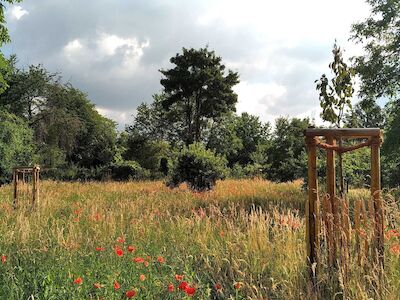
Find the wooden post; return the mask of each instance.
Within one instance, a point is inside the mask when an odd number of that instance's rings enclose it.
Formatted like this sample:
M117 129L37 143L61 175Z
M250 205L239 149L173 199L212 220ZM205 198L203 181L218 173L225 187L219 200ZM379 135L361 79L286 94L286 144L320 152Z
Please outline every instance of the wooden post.
M32 181L33 185L32 190L32 207L33 209L38 201L39 195L39 173L40 169L38 166L34 166L32 170Z
M318 292L317 279L318 258L319 246L319 227L318 204L318 186L317 179L316 156L316 141L315 137L306 137L306 141L308 153L308 195L307 210L308 214L307 223L307 258L309 266L312 285L312 291L315 296Z
M34 208L36 200L36 167L33 167L32 172L32 208Z
M381 195L381 181L380 158L380 146L382 142L382 139L377 137L372 138L371 151L371 192L373 200L374 212L374 228L375 244L377 255L377 263L378 261L382 270L384 266L384 228L383 207Z
M13 196L13 208L15 209L17 208L18 190L18 170L16 169L14 169L13 176L14 191Z
M333 229L328 231L327 239L328 249L328 263L330 267L335 263L336 259L336 247L337 243L335 237L335 232L338 226L337 213L337 208L335 204L336 188L336 183L335 160L335 155L334 150L327 150L327 175L326 173L327 181L327 193L329 197L331 212L333 216L333 224L329 224L329 227ZM327 144L331 145L336 146L336 140L331 136L326 137ZM332 222L332 216L330 216L330 222Z

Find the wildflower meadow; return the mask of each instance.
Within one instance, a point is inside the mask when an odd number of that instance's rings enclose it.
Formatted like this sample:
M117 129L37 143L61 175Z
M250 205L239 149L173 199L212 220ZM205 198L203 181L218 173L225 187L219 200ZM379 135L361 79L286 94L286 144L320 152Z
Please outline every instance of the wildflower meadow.
M7 185L0 188L0 299L249 299L307 299L308 270L306 260L304 210L306 195L301 188L302 182L278 183L255 179L219 181L212 192L194 193L183 185L176 189L168 189L163 182L91 183L72 183L44 181L40 187L40 200L34 211L24 199L17 210L12 209L12 186ZM400 299L400 238L398 201L394 196L390 196L392 200L387 216L385 249L385 299ZM367 275L349 279L349 296L353 299L367 299L371 293ZM348 197L355 199L368 197L368 190L351 190ZM336 291L328 290L324 293L334 300Z

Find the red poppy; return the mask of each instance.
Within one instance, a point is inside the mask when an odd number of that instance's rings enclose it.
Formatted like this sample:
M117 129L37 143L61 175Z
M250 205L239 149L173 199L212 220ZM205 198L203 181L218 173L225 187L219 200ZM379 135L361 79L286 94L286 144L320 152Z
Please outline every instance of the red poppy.
M220 283L216 283L214 286L214 288L218 291L222 289L222 285Z
M96 251L104 251L105 249L106 248L100 247L96 247Z
M148 261L144 261L144 266L147 267L149 266L149 262Z
M143 263L144 261L145 260L141 257L136 257L132 259L133 262L138 263Z
M234 285L235 290L236 289L240 289L241 287L241 283L240 282L236 282Z
M165 260L162 256L158 256L157 259L157 261L161 264L162 264L166 261Z
M144 281L146 278L144 274L141 274L139 277L140 281Z
M99 283L95 283L93 284L94 288L99 289L103 286Z
M177 274L176 273L175 278L177 281L181 281L183 279L183 275L179 275Z
M195 291L196 293L196 289L197 288L193 287L188 286L187 288L186 286L185 293L190 296L194 295Z
M114 283L114 290L116 290L120 289L120 285L116 280Z
M391 253L396 255L400 255L400 244L395 244L390 247L390 251Z
M116 246L115 251L116 255L120 257L123 256L123 250L117 247Z
M131 245L129 245L128 248L128 252L134 252L135 251L135 247Z
M170 283L167 288L168 290L168 292L173 292L174 290L174 285L171 283Z
M126 240L122 237L118 237L117 240L118 243L124 243L125 241Z
M2 255L1 258L2 264L5 264L7 259L6 260L6 256L4 255Z
M83 283L83 279L80 277L79 277L74 280L74 284L81 285Z
M181 290L187 290L185 289L189 286L187 282L186 281L183 281L179 284L178 288Z
M128 290L125 294L127 298L132 298L136 295L136 291L134 290Z

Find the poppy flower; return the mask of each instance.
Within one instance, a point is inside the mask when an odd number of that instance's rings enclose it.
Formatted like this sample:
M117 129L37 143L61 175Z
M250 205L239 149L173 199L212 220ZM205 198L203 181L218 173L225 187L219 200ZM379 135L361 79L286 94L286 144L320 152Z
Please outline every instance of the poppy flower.
M392 246L391 245L390 251L391 253L396 255L400 255L400 244L396 244Z
M98 221L100 221L102 217L99 213L95 213L97 214L93 215L92 219L93 217L93 220Z
M94 283L93 286L94 288L99 289L103 286L99 283Z
M172 293L174 290L174 285L171 283L170 283L167 288L169 293L170 291Z
M126 240L122 237L118 237L117 240L118 243L124 243L125 241Z
M143 263L144 261L145 260L141 257L136 257L132 259L133 262L138 263Z
M214 286L215 290L219 291L220 290L222 289L222 285L220 283L216 283Z
M116 290L120 289L120 285L116 280L114 283L114 290Z
M234 285L235 290L236 289L240 289L241 287L241 283L240 282L236 282Z
M144 274L141 274L139 277L140 281L144 281L146 278Z
M1 258L2 264L5 264L7 259L6 260L6 256L4 255L2 255Z
M100 247L96 247L96 251L104 251L105 249L106 248Z
M165 260L162 256L158 256L157 259L157 261L161 264L162 264L166 261Z
M187 282L185 281L183 281L179 284L178 289L179 289L184 291L189 286Z
M134 290L128 290L127 292L126 290L125 296L126 294L126 298L132 298L136 295L136 291Z
M129 245L128 248L128 252L132 253L133 252L135 251L135 247L131 245Z
M183 275L179 275L177 274L176 273L175 278L177 281L182 281L183 277Z
M79 277L74 280L74 284L81 285L83 283L83 279L80 277Z
M115 251L116 255L120 257L123 256L123 250L117 247L116 246Z
M196 288L194 287L188 286L187 288L186 286L185 293L190 296L191 296L195 294L196 290Z
M144 261L144 266L147 267L149 266L149 262L148 261Z

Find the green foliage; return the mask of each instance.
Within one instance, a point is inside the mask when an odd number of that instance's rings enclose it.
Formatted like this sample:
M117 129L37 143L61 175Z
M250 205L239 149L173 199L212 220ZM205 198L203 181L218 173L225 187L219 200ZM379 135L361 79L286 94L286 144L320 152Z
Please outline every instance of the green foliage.
M0 0L0 47L1 47L6 43L10 42L10 38L6 24L5 18L4 9L5 8L4 3L8 3L11 4L20 2L23 0ZM0 95L8 87L7 80L6 82L5 78L10 70L9 67L7 60L5 59L3 54L0 51Z
M346 127L361 128L383 128L385 121L385 116L384 112L380 106L376 103L374 99L369 97L370 98L365 98L356 104L350 114L346 115L345 124Z
M270 127L269 123L263 124L256 115L254 116L247 113L243 113L239 116L231 114L225 115L212 126L208 139L207 148L213 149L217 153L226 156L228 162L228 166L232 167L234 164L238 163L243 166L254 163L260 163L260 152L263 148L263 161L266 156L266 150L268 147L270 131ZM257 162L255 160L255 152L258 152Z
M265 176L269 179L282 182L295 180L296 179L305 177L307 168L307 158L303 133L310 125L309 119L300 119L296 118L290 119L282 117L276 119L274 132L270 147L268 151L268 159L270 166L270 168L266 170Z
M350 152L346 153L343 157L343 168L346 179L350 187L363 188L369 188L371 179L370 176L371 171L370 156L370 148L362 148L355 151Z
M153 95L153 102L150 104L142 103L138 106L136 114L132 125L128 126L126 130L130 135L139 135L149 140L162 140L167 141L171 144L179 144L183 142L180 139L183 133L182 125L179 121L179 117L175 115L175 111L165 111L161 103L166 99L166 94L157 94Z
M7 91L0 96L0 107L16 114L29 122L29 126L33 129L40 159L40 163L54 167L65 165L76 165L81 168L92 168L102 165L107 165L113 161L116 153L116 144L117 134L114 122L100 115L94 106L83 92L73 87L69 84L62 84L59 75L49 73L42 65L30 66L27 70L15 68L16 58L12 56L10 63L12 70L8 76L9 87Z
M167 112L167 116L172 123L179 123L183 129L180 138L186 145L196 142L202 141L202 132L210 120L215 120L223 114L230 111L234 111L237 100L237 96L231 88L239 82L238 74L229 70L225 76L225 67L221 62L221 58L217 56L214 51L210 51L206 48L196 49L189 49L183 48L183 53L171 58L170 62L175 65L173 69L159 71L165 76L160 82L164 89L165 97L161 101L163 109Z
M346 107L351 108L351 99L354 91L352 82L352 78L354 75L354 71L346 65L343 59L341 50L335 43L332 51L334 59L332 63L329 64L329 67L332 71L334 75L330 82L324 73L320 79L315 81L317 84L316 89L320 91L319 95L321 108L323 110L321 114L322 119L331 123L340 128Z
M166 184L174 188L185 181L191 189L197 191L204 191L213 189L216 183L216 180L224 178L227 172L226 166L227 162L225 158L215 154L215 152L211 150L207 150L203 144L198 143L194 143L182 149L177 158L177 160L171 175L171 180Z
M46 103L48 96L47 91L50 85L59 85L59 78L55 73L50 73L41 65L33 65L29 66L28 70L20 69L16 67L17 59L16 55L12 55L8 61L10 68L10 72L6 75L6 80L8 84L8 88L0 97L0 106L6 107L11 112L22 118L27 119L30 123L34 121L36 114L40 113Z
M19 165L28 165L35 161L33 138L32 130L27 125L25 121L10 113L0 110L0 185L10 181L12 174L12 169Z
M161 171L161 162L164 158L168 160L172 158L173 152L170 145L166 141L160 140L153 140L134 131L129 131L128 135L126 138L126 148L123 154L122 153L122 158L126 160L132 160L136 161L144 168L150 171L153 178L159 178L163 176L163 174Z
M364 96L373 96L378 97L383 96L394 97L400 91L400 62L399 58L400 52L399 34L400 30L400 0L365 0L371 6L371 14L365 21L352 25L352 38L355 42L363 44L364 54L355 58L354 62L356 70L359 75L361 80L360 93Z
M111 166L112 178L113 180L122 181L132 180L143 179L149 177L149 172L141 167L139 163L135 161L121 161L123 162L116 163Z
M385 133L385 139L382 148L382 153L384 157L382 161L382 167L383 173L384 183L391 187L396 187L400 186L400 151L399 153L400 145L400 100L393 100L388 103L386 108L387 112L387 121Z

